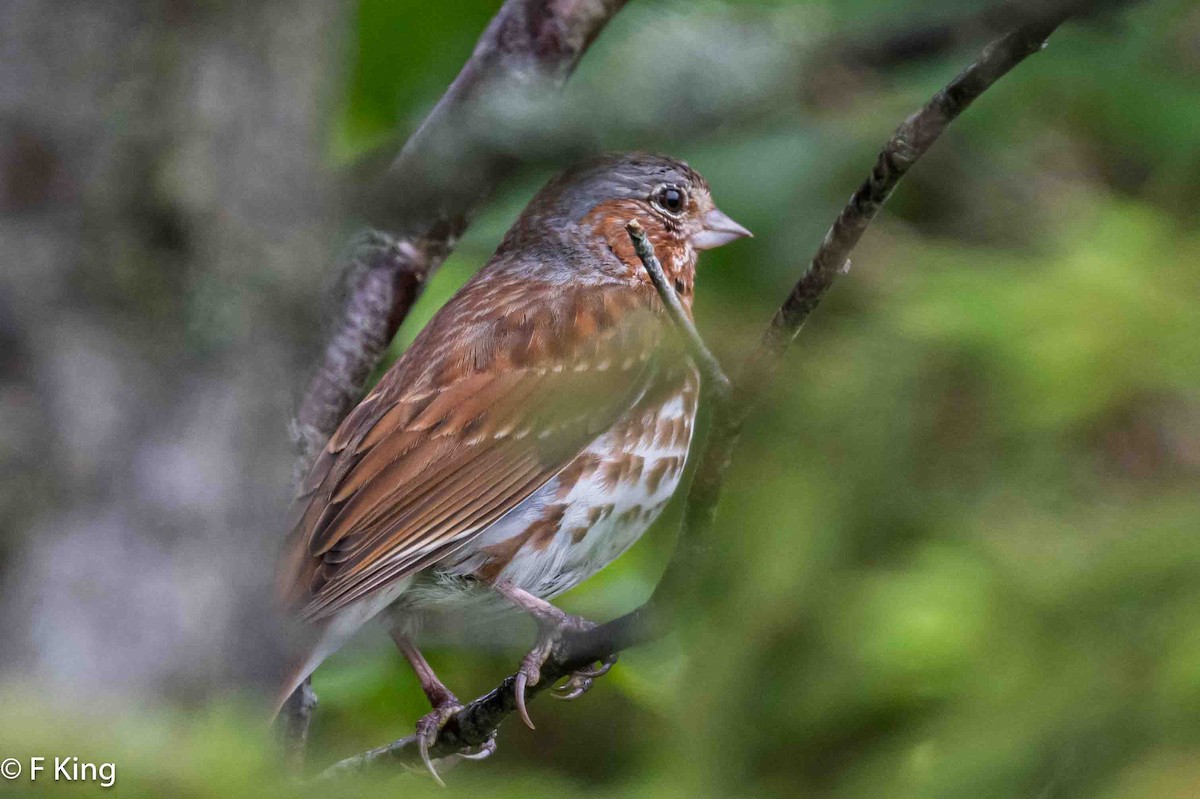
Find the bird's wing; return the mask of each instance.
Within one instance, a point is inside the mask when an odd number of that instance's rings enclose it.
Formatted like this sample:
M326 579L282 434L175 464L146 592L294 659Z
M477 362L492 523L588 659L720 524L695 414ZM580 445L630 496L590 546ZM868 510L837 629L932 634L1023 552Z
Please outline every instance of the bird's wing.
M488 305L487 292L469 285L433 321L376 388L345 420L316 461L305 483L281 569L283 595L304 619L324 618L388 584L456 551L542 486L633 405L646 390L656 369L662 325L657 311L630 287L529 293L527 300L511 299L499 314L470 309Z

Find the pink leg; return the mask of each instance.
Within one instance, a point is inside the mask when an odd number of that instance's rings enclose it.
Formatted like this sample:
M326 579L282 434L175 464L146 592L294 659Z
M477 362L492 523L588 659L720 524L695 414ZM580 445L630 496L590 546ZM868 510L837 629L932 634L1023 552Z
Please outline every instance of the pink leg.
M392 637L396 645L412 667L417 676L423 690L435 710L447 704L459 704L455 696L438 677L424 656L408 637L393 630Z
M397 646L411 665L433 709L418 721L416 728L420 753L424 763L435 780L444 787L444 783L436 771L429 755L429 748L436 739L442 728L462 707L457 698L438 677L424 656L408 637L392 630L392 637ZM468 759L484 759L495 751L495 740L491 740L477 752L459 754Z
M511 584L503 581L496 581L491 585L495 590L515 605L528 613L540 622L559 626L576 621L586 621L566 613L549 602Z
M506 582L498 581L492 583L493 588L512 603L533 616L538 623L539 632L533 648L523 659L517 673L514 689L518 712L529 728L534 728L526 707L526 687L537 685L540 679L540 671L550 654L558 636L565 630L586 630L596 626L593 622L567 613L556 607L549 602ZM616 661L615 654L595 668L581 669L573 672L565 684L554 690L553 695L557 698L569 700L579 697L589 689L596 678L606 673Z

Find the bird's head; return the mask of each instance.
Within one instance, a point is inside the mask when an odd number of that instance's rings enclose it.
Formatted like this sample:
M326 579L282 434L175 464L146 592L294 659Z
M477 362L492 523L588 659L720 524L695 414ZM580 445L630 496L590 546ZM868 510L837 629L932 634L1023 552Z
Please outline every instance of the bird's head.
M706 180L684 162L669 157L640 153L605 155L576 165L548 183L533 199L505 243L512 247L528 247L533 239L551 240L557 244L584 245L589 252L608 251L628 269L641 269L624 226L634 218L641 224L668 274L685 280L689 289L698 251L715 248L753 234L716 207Z

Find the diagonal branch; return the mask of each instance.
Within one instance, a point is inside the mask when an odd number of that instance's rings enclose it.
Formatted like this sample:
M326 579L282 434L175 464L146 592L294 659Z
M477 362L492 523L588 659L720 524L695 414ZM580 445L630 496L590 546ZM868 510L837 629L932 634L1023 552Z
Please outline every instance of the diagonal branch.
M878 155L875 166L836 219L802 275L762 335L759 345L734 380L732 401L715 407L707 444L693 476L674 557L647 604L596 629L581 634L571 643L577 651L600 655L613 646L617 650L654 638L678 597L684 592L699 548L695 542L704 540L713 526L725 476L745 422L757 400L776 373L787 348L838 276L847 270L851 252L908 170L927 152L949 125L979 96L1024 59L1042 49L1048 36L1083 4L1075 3L1051 13L1042 13L1007 34L989 43L971 65L900 125Z
M634 219L625 225L636 252L664 304L673 323L683 338L689 352L710 388L722 398L727 397L731 390L731 384L719 362L706 345L666 275L641 225Z
M542 679L526 693L527 700L573 671L658 635L691 568L695 540L705 538L712 524L728 464L751 406L777 371L784 352L848 262L852 250L904 175L929 149L954 119L985 91L1018 64L1042 48L1047 37L1070 15L1113 3L1075 2L1025 17L1024 24L987 45L975 61L900 126L884 146L869 177L859 187L827 233L818 250L762 336L761 344L733 384L733 402L717 404L707 446L699 462L689 494L679 544L666 574L649 601L630 613L595 629L573 634L557 642L542 670ZM487 741L505 718L516 710L512 675L490 692L468 704L446 724L430 751L434 758L449 756ZM335 764L321 775L326 778L387 765L419 766L420 760L415 739L409 737ZM693 340L683 327L693 353L708 352L698 335ZM649 258L639 249L649 272L654 275L652 250ZM666 301L669 295L660 287L660 294ZM629 230L637 244L636 229Z
M339 266L347 287L346 298L317 367L301 399L292 427L299 454L295 473L303 477L325 443L358 400L370 376L429 279L453 249L471 218L496 185L512 174L521 159L496 147L487 134L500 111L497 98L541 96L563 84L597 35L628 0L507 0L487 27L466 64L436 106L409 139L373 191L384 229L369 229L355 238ZM315 697L306 681L283 708L283 734L293 765L301 763Z
M369 377L427 281L453 249L469 221L494 188L513 173L521 159L498 148L489 133L501 113L497 99L541 95L562 85L598 34L628 0L507 0L487 27L463 69L369 194L380 226L358 235L339 265L349 276L347 297L317 369L301 399L293 427L301 452L298 470L304 473L321 447L357 401Z

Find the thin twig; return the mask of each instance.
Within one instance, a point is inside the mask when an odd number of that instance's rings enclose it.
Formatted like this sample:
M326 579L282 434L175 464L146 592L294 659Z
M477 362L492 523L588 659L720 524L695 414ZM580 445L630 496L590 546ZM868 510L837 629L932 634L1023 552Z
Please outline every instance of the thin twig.
M693 475L674 557L647 605L614 622L632 642L644 641L649 632L640 628L646 620L668 611L683 593L695 568L694 560L713 525L725 477L744 424L756 402L777 371L788 346L839 275L844 273L854 247L905 174L929 149L955 118L986 90L1018 64L1043 47L1047 37L1081 5L1074 2L1053 12L1044 12L1009 33L989 43L974 62L899 126L881 150L871 173L852 196L827 233L808 266L764 332L760 342L734 380L732 402L715 408L707 444Z
M706 345L679 297L666 275L643 228L637 220L630 220L625 226L636 252L672 319L673 323L683 338L690 354L700 370L704 379L720 400L727 399L731 390L731 384L719 362Z
M293 772L300 772L303 767L308 739L308 733L312 715L317 703L317 698L312 689L310 681L305 680L298 688L282 710L280 716L280 736L284 746L286 759Z
M542 670L542 678L528 696L549 687L571 672L655 636L662 628L671 605L690 571L694 540L703 538L711 527L728 463L751 405L775 371L779 359L847 262L861 236L906 172L926 153L945 129L975 99L1025 58L1041 49L1047 37L1073 12L1111 3L1072 3L1069 9L1041 15L986 46L979 58L901 125L885 145L869 178L861 185L837 219L804 272L763 335L762 344L733 385L733 401L716 409L712 429L688 496L681 538L667 573L649 601L637 609L606 624L568 636L556 644ZM430 752L437 758L483 744L516 708L512 676L489 693L467 704L443 729ZM414 739L409 737L333 765L323 777L365 770L377 765L401 763L414 766L420 761ZM653 278L652 257L643 259Z
M762 335L760 343L734 381L734 397L724 413L715 413L708 447L695 472L689 495L675 558L650 602L665 600L689 571L687 559L695 541L705 539L713 524L726 473L743 426L757 399L776 374L785 352L839 275L845 272L855 246L908 170L927 152L949 125L977 98L1024 59L1043 48L1050 34L1084 4L1076 2L1040 14L1020 27L986 45L979 58L900 125L878 155L875 166L836 219L802 275Z

